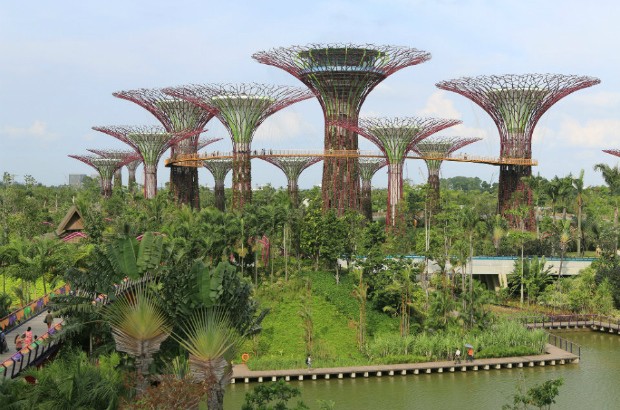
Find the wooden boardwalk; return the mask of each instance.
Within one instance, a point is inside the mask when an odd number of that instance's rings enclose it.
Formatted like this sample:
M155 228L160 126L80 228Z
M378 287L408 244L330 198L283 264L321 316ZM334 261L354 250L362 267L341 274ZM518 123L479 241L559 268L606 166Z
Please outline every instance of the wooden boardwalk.
M251 371L244 363L233 366L233 374L232 383L266 382L281 379L288 381L295 380L340 379L344 378L373 377L404 375L413 375L454 372L480 371L542 366L550 366L579 363L579 356L558 348L551 344L547 344L545 348L545 354L540 355L485 359L477 359L472 362L463 362L457 365L452 361L431 362L408 364L380 365L347 367L256 371Z

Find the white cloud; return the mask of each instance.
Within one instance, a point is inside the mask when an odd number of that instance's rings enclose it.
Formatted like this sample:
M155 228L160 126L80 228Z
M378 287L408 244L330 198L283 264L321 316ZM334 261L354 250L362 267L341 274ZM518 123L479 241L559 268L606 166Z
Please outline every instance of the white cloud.
M313 128L298 112L288 110L276 114L265 121L257 130L253 140L255 142L269 142L290 140L303 134L312 132Z
M592 105L600 107L604 107L615 106L620 104L620 93L614 92L589 92L591 93L580 94L578 93L571 97L574 101L582 103L588 105Z
M46 123L40 120L34 120L34 122L28 127L5 126L0 129L0 133L8 136L11 138L15 138L30 137L40 141L52 141L57 139L58 135L55 133L48 130Z
M613 148L620 147L620 120L616 119L601 119L593 120L582 123L574 119L570 118L562 122L557 132L547 128L541 128L541 134L537 128L534 134L535 139L540 138L540 141L551 145L560 144L589 148Z
M425 106L417 112L417 115L424 116L459 119L461 118L461 114L454 106L453 102L446 97L446 93L443 91L435 91L428 99Z

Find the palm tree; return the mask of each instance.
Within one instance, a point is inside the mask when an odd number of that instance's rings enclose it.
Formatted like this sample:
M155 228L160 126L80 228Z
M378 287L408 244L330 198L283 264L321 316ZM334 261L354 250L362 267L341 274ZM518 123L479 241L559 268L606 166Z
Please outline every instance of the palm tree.
M173 333L173 337L184 348L189 352L189 360L191 372L194 379L207 384L207 402L209 410L223 410L224 391L232 376L232 367L230 361L234 356L243 340L243 338L231 325L227 315L223 310L217 309L201 310L194 314L182 328L182 334Z
M620 169L617 165L613 168L606 164L601 163L594 165L594 170L601 172L602 176L610 191L610 194L613 199L615 203L614 214L614 230L617 237L618 217L618 202L617 197L620 192ZM614 250L614 254L617 254L618 245L616 238Z
M580 173L578 178L573 178L572 183L575 190L578 216L577 217L577 254L581 256L581 247L583 239L582 224L583 197L584 183L584 170L582 169Z
M161 343L169 336L171 329L169 322L158 303L158 298L143 285L137 285L134 289L130 290L110 305L105 312L105 316L111 327L117 350L135 357L137 371L139 376L136 389L141 394L147 387L144 377L148 375L148 370L155 353L159 351Z

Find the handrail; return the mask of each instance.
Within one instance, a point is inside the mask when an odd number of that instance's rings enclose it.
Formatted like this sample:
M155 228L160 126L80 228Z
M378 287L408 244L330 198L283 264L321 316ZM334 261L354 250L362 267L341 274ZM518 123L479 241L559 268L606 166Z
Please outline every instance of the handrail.
M59 346L59 341L50 337L62 328L63 322L60 322L52 327L39 338L28 346L25 347L0 364L0 370L3 378L14 378L18 376L21 371L42 358L48 355ZM9 374L9 369L11 370Z
M70 284L65 284L32 302L12 312L0 320L0 331L7 333L27 320L45 309L50 300L54 298L57 295L66 294L70 288Z

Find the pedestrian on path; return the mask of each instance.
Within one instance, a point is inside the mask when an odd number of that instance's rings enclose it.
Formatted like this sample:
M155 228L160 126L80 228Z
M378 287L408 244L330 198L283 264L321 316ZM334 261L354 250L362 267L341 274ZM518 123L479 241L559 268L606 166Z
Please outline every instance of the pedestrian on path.
M308 368L308 370L311 370L312 366L312 361L311 356L312 355L308 354L305 363L306 361L306 364Z
M29 346L33 341L33 334L31 328L29 326L24 334L24 343L25 347Z
M467 361L473 362L474 360L474 352L473 347L468 347L467 354L466 362Z
M455 356L454 359L455 359L454 363L456 364L460 364L461 362L461 352L459 348L457 348L455 352Z
M23 346L23 336L25 335L21 335L18 333L15 338L14 340L16 351L18 351L22 350Z
M52 311L50 310L48 310L48 312L46 316L45 315L44 323L48 324L47 325L48 330L50 329L52 324L53 324L53 319Z

